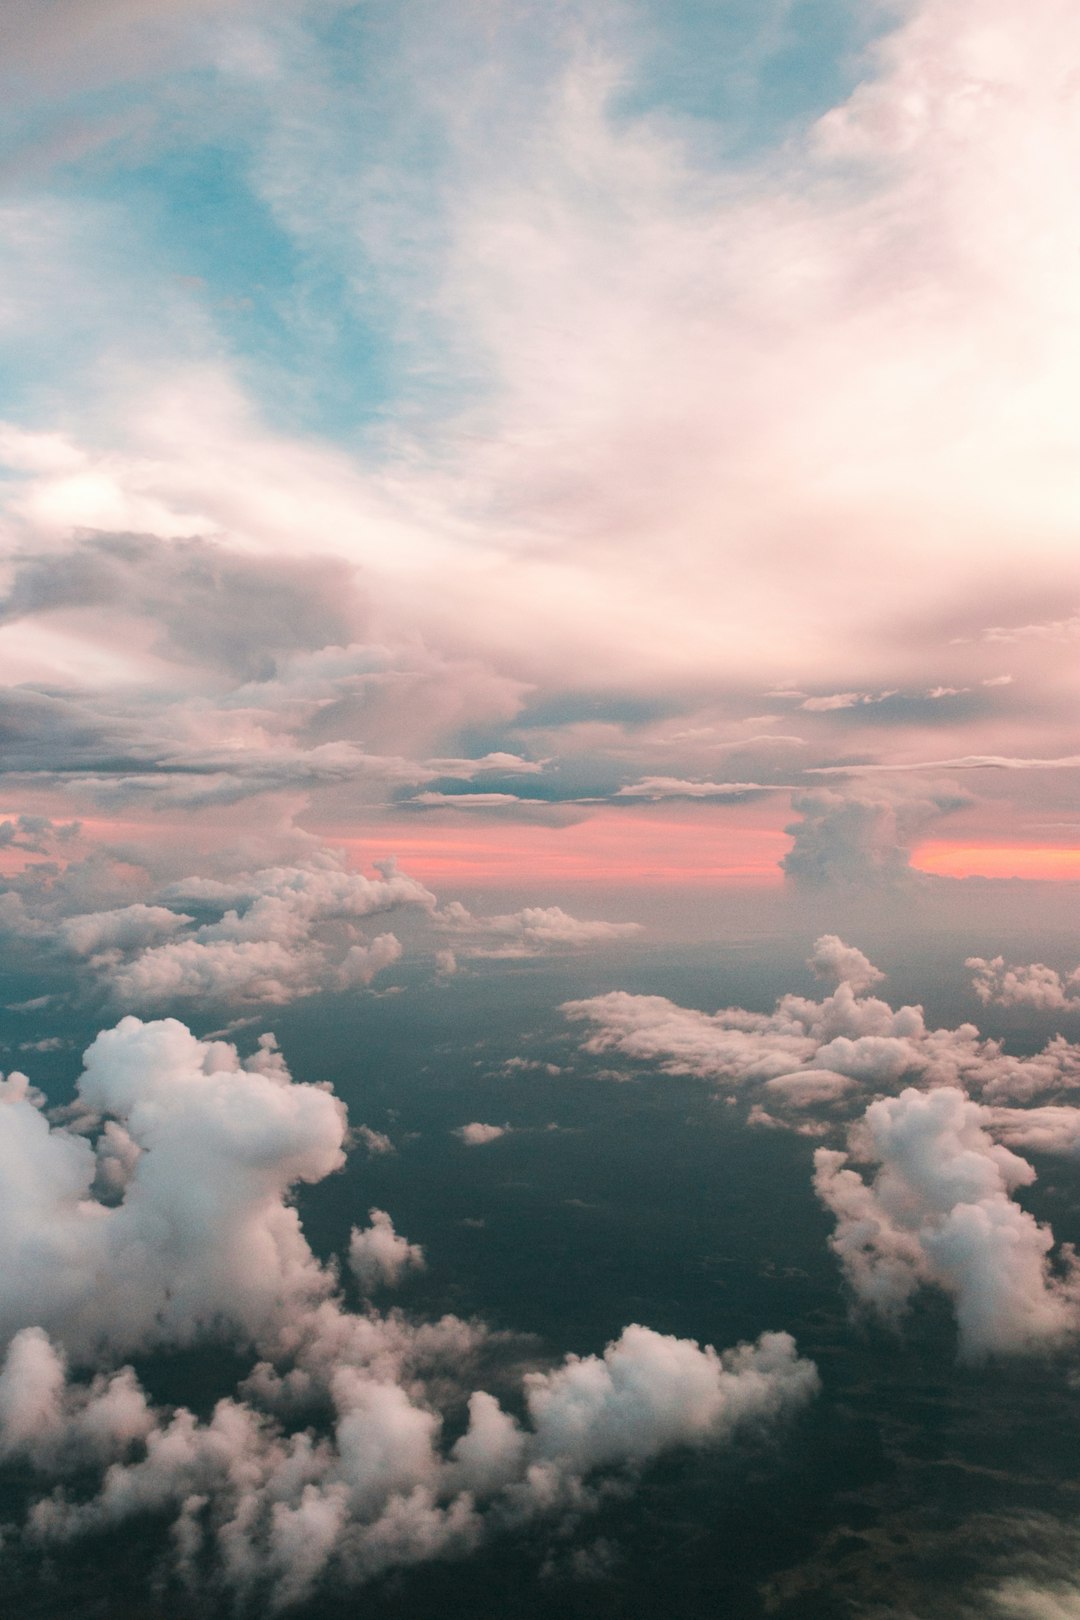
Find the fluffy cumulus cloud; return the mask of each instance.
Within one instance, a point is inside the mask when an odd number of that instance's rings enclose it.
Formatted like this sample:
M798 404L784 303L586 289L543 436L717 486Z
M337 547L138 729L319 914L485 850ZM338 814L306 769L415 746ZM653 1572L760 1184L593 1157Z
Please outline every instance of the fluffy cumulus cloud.
M616 992L564 1004L566 1017L589 1026L583 1047L594 1055L615 1052L668 1074L692 1075L718 1084L722 1090L751 1092L774 1081L771 1097L808 1095L811 1082L823 1096L839 1077L853 1082L851 1098L856 1105L870 1093L909 1083L925 1088L956 1085L990 1103L1025 1102L1080 1090L1080 1047L1056 1035L1031 1057L1012 1056L1001 1041L984 1038L972 1022L949 1028L930 1028L920 1005L893 1006L866 992L885 977L862 952L830 934L816 941L809 963L819 973L839 979L836 990L819 1001L792 994L781 996L771 1014L731 1006L712 1014L680 1006L665 998Z
M379 1287L396 1288L409 1271L423 1270L426 1263L422 1247L412 1243L396 1232L391 1216L384 1210L373 1208L369 1211L369 1227L353 1228L350 1237L348 1256L349 1266L362 1289L369 1293Z
M280 1005L320 992L344 992L368 986L402 959L406 948L394 932L363 933L360 925L393 914L408 918L413 942L434 951L439 975L455 971L458 957L521 957L587 950L592 945L628 940L641 932L638 924L579 919L559 907L528 907L517 913L484 916L453 900L441 908L432 891L388 860L377 863L373 876L351 868L344 853L310 840L305 860L252 869L234 868L227 878L193 875L155 885L149 898L92 910L81 909L96 883L86 881L89 864L27 875L19 888L0 894L0 937L38 942L44 963L58 957L81 979L96 985L115 1009L157 1013L174 1007ZM119 883L106 862L96 868L97 891L112 894Z
M952 1086L925 1093L911 1089L871 1104L854 1135L857 1156L879 1166L869 1182L849 1167L849 1154L820 1147L815 1156L815 1184L820 1198L838 1219L831 1242L859 1302L894 1322L920 1286L937 1285L954 1299L961 1353L970 1359L1052 1345L1080 1331L1080 1274L1071 1249L1051 1269L1052 1232L1016 1203L1011 1195L1036 1179L1032 1165L993 1139L985 1127L993 1117Z
M975 957L967 959L966 966L974 970L973 987L982 1003L1011 1007L1028 1007L1036 1010L1080 1011L1080 967L1063 976L1056 970L1041 963L1014 966L1007 964L1002 956L990 959Z
M279 1608L307 1596L329 1575L356 1582L395 1565L467 1552L488 1535L536 1516L586 1509L611 1472L639 1466L672 1446L717 1444L795 1411L816 1391L817 1373L782 1332L724 1353L632 1325L600 1355L577 1356L526 1374L520 1419L467 1379L478 1349L496 1347L482 1325L446 1317L435 1323L345 1307L335 1267L316 1261L292 1199L297 1184L319 1181L342 1165L347 1137L345 1109L327 1086L294 1082L269 1036L246 1061L222 1041L200 1041L175 1019L146 1023L128 1016L89 1047L74 1106L50 1122L42 1097L20 1073L0 1082L0 1171L7 1256L0 1286L0 1456L21 1462L37 1485L21 1533L41 1549L146 1515L171 1519L175 1571L186 1580ZM251 1375L206 1418L151 1402L124 1358L133 1352L222 1338L251 1357ZM395 1231L390 1214L373 1207L367 1226L352 1228L347 1264L364 1293L395 1284L424 1265L422 1250ZM444 1407L466 1401L468 1425L452 1445L442 1441Z
M857 948L846 944L837 935L822 935L816 941L808 963L817 975L826 979L832 979L839 984L846 984L857 994L883 981L886 976Z
M87 1122L110 1120L115 1132L97 1138L115 1191L121 1142L130 1168L118 1201L101 1202L94 1193L100 1155L86 1133L49 1125L40 1097L18 1073L3 1081L3 1172L0 1183L9 1259L0 1288L0 1331L5 1337L28 1323L42 1327L75 1353L88 1354L103 1343L123 1352L158 1342L191 1340L220 1320L250 1339L270 1330L282 1311L325 1295L328 1280L316 1265L286 1195L295 1184L320 1180L344 1163L345 1109L327 1089L291 1083L275 1048L266 1042L245 1065L226 1043L201 1043L174 1019L145 1024L130 1016L99 1036L87 1051L78 1097Z
M867 992L884 977L859 950L828 934L818 939L808 962L819 973L840 980L836 990L819 1002L786 994L769 1015L732 1007L711 1015L654 997L615 992L564 1006L566 1015L588 1026L583 1048L596 1056L617 1053L662 1074L696 1076L748 1101L747 1123L842 1141L817 1149L815 1186L838 1222L832 1242L857 1303L895 1325L919 1288L941 1288L954 1302L961 1354L973 1357L1053 1346L1080 1331L1080 1282L1071 1248L1056 1248L1053 1233L1022 1208L1013 1195L1035 1180L1036 1171L1017 1149L1075 1157L1080 1150L1080 1046L1055 1035L1032 1056L1014 1056L971 1024L933 1029L918 1006L893 1007ZM876 1166L868 1180L855 1165Z
M795 793L791 803L802 818L785 829L794 841L781 863L786 876L795 884L811 888L831 885L874 888L925 882L925 878L913 869L910 858L914 844L941 816L966 804L967 797L954 788L888 792L852 787L842 790L823 787Z

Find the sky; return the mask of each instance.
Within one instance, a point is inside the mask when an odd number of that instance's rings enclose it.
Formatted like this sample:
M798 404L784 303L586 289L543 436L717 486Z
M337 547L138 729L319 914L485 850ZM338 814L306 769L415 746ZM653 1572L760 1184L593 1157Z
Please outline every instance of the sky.
M528 1177L578 1129L629 1145L639 1090L674 1144L691 1108L739 1121L715 1151L804 1155L787 1173L824 1231L815 1285L836 1317L852 1390L868 1388L862 1332L949 1332L959 1381L999 1364L1068 1368L1080 1331L1077 1204L1038 1204L1068 1182L1080 1143L1078 689L1080 14L1054 0L7 0L0 26L0 1034L15 1066L1 1084L0 1185L11 1271L0 1298L0 1464L0 1546L29 1561L152 1514L168 1526L162 1592L297 1611L435 1560L485 1565L494 1547L553 1537L552 1566L615 1594L618 1534L571 1546L575 1528L689 1446L731 1459L839 1395L806 1345L824 1318L796 1299L702 1328L689 1307L652 1326L646 1283L578 1338L568 1300L532 1324L524 1297L495 1306L464 1249L442 1257L438 1200L407 1235L348 1165L409 1208L408 1152L433 1180L517 1153ZM1080 1615L1080 1577L1063 1519L1039 1568L984 1569L955 1602L1025 1620ZM576 1125L517 1121L526 1074ZM361 1080L329 1054L343 1028L375 1054ZM504 1091L474 1100L464 1054L477 1050ZM180 1365L227 1345L243 1375L205 1359L197 1397ZM402 1062L402 1099L383 1096L378 1065ZM444 1119L442 1085L477 1117Z

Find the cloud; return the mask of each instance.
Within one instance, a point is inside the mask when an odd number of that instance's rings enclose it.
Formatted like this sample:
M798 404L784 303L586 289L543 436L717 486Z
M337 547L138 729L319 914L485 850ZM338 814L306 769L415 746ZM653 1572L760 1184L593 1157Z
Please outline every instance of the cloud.
M485 1145L508 1134L510 1127L478 1122L472 1122L455 1129L454 1134L467 1146Z
M326 1089L291 1083L273 1046L262 1046L245 1065L225 1043L200 1043L175 1019L147 1025L130 1016L98 1037L86 1053L78 1100L89 1117L115 1120L132 1146L129 1178L121 1202L104 1206L92 1197L98 1159L86 1136L48 1123L37 1096L20 1074L3 1081L2 1194L8 1258L0 1285L0 1338L28 1324L42 1327L74 1353L85 1354L106 1343L122 1353L165 1340L185 1343L222 1321L249 1339L269 1330L283 1309L324 1296L329 1286L301 1234L298 1216L283 1200L296 1182L321 1180L344 1162L345 1109Z
M229 880L193 878L170 884L162 893L171 901L222 909L218 921L196 925L190 913L141 904L68 918L59 923L60 940L105 977L112 1000L120 1006L154 1010L181 1003L283 1004L323 989L343 990L368 984L400 959L403 946L393 933L382 933L369 942L354 942L353 921L408 907L430 912L436 899L425 887L389 865L377 879L347 869L340 858L325 852L308 866L264 868Z
M1063 979L1057 971L1041 963L1033 963L1022 966L1007 966L1002 956L991 959L972 957L967 959L965 965L975 970L972 986L984 1005L994 1004L1011 1007L1026 1006L1039 1010L1067 1011L1080 1009L1080 967Z
M666 782L748 788L761 779L751 757L719 783L710 746L729 748L768 688L800 694L817 770L843 770L872 699L886 692L983 692L1000 634L1017 637L1017 703L988 757L973 714L944 716L951 769L1068 758L1057 686L1075 583L1065 535L1076 483L1067 457L1053 452L1075 383L1069 240L1067 175L1076 137L1058 51L1016 6L921 0L861 62L862 83L823 119L791 125L730 168L724 131L672 104L640 68L650 56L630 16L504 16L491 36L471 13L382 28L367 61L304 9L238 6L226 30L210 6L192 33L171 6L165 34L200 39L198 84L167 50L152 84L120 67L107 116L74 94L62 117L116 125L92 164L66 144L78 206L33 176L15 222L11 327L24 371L56 402L54 422L6 429L8 567L2 632L6 770L52 771L52 793L83 803L220 805L277 791L310 793L325 827L405 786L440 794L440 769L500 793L485 771L523 772L536 716L585 693L584 732L557 723L552 780L571 759L587 784ZM273 305L280 375L256 315L230 322L236 266L211 252L182 293L123 182L132 154L163 163L196 126L220 145L240 195L267 220L294 279ZM315 289L335 306L325 327L385 332L385 399L366 402L389 432L353 454L325 441L318 405L346 380L317 372L310 310ZM896 714L903 738L875 766L927 770L917 716ZM881 555L910 559L885 592L864 545L873 531ZM436 159L418 172L410 131L429 120ZM917 584L934 568L940 613L928 623ZM100 52L63 49L67 70L101 71ZM1055 159L1021 178L1015 153L1037 147ZM456 806L471 818L519 813L491 800ZM68 382L71 320L79 330L80 385ZM1005 427L1022 384L1023 433ZM463 87L451 113L441 93L448 81ZM1018 780L1017 802L1049 791ZM1011 543L1022 518L1029 561ZM671 567L654 568L658 532Z
M411 1243L396 1232L390 1215L384 1210L373 1208L369 1212L370 1225L366 1228L352 1227L348 1253L349 1266L364 1292L368 1294L378 1288L396 1288L408 1271L423 1270L426 1264L423 1248Z
M428 808L445 807L463 809L489 809L518 804L525 802L517 795L496 792L460 794L451 794L435 791L426 791L412 797L407 803Z
M432 913L432 919L438 929L454 938L454 954L477 958L518 958L584 948L590 945L626 940L641 934L641 924L578 919L559 907L527 907L515 913L490 916L476 916L459 902L452 902Z
M0 624L57 614L94 618L103 633L109 611L147 619L168 657L193 663L218 665L244 679L265 679L277 673L277 660L294 652L348 644L363 621L363 606L354 573L339 559L314 556L306 559L250 557L202 538L165 540L146 534L90 535L62 548L17 560L6 596L0 603Z
M1062 1251L1052 1269L1053 1233L1013 1201L1013 1193L1035 1180L1033 1167L986 1133L984 1111L954 1087L944 1087L926 1094L909 1088L896 1097L871 1104L853 1137L854 1156L879 1165L870 1183L849 1167L849 1154L822 1148L815 1153L815 1185L819 1196L838 1219L832 1243L859 1304L895 1324L920 1286L935 1286L951 1296L956 1313L961 1356L972 1359L1049 1347L1075 1335L1080 1325L1080 1279L1072 1250Z
M663 776L649 776L634 784L619 787L615 798L640 798L659 801L670 798L706 798L741 799L748 795L776 791L776 787L755 783L736 782L732 783L698 782Z
M975 1025L965 1022L951 1029L928 1026L921 1006L893 1006L865 992L882 976L861 952L831 934L817 939L809 963L839 981L836 990L819 1002L789 993L779 998L771 1014L731 1006L712 1014L680 1006L665 998L616 991L562 1005L565 1017L588 1026L583 1049L598 1056L614 1052L668 1075L690 1075L716 1084L725 1094L762 1092L774 1108L785 1101L802 1108L813 1091L844 1101L848 1112L862 1106L867 1089L893 1091L898 1085L963 1088L987 1103L1027 1103L1080 1089L1080 1046L1054 1035L1041 1050L1023 1058L1006 1052L1001 1041L983 1038ZM842 1087L837 1077L858 1083Z
M0 1081L0 1200L7 1251L0 1287L0 1455L29 1465L24 1545L41 1550L148 1515L171 1525L171 1558L189 1587L281 1609L312 1595L326 1577L357 1583L399 1565L472 1551L485 1537L540 1516L581 1515L604 1493L604 1473L633 1471L673 1446L722 1444L785 1418L816 1393L817 1373L782 1332L723 1353L632 1324L599 1355L575 1356L524 1376L520 1418L468 1382L481 1350L490 1358L500 1346L481 1324L348 1311L338 1290L336 1268L315 1260L292 1200L297 1183L320 1181L343 1163L346 1111L328 1087L294 1082L269 1035L246 1062L223 1041L200 1041L175 1019L146 1024L130 1017L98 1036L87 1052L74 1109L50 1123L24 1075ZM219 1400L209 1419L152 1403L123 1357L139 1350L210 1340L227 1342L254 1363L240 1390ZM423 1263L422 1250L396 1233L389 1213L373 1207L367 1228L352 1230L347 1261L364 1290L395 1284ZM443 1438L444 1418L464 1404L469 1423L452 1443Z
M77 957L93 957L105 952L120 952L154 945L177 932L193 921L191 916L162 907L135 903L126 907L66 918L60 923L59 934L64 946Z
M356 1138L361 1141L369 1154L375 1156L390 1155L397 1151L388 1135L362 1124L355 1127L353 1133Z
M818 1104L837 1101L857 1089L859 1082L855 1077L815 1068L773 1077L764 1082L763 1091L768 1099L799 1109L811 1108Z
M1009 644L1026 641L1054 641L1069 642L1080 639L1080 615L1072 615L1067 618L1012 626L994 626L986 628L982 634L984 640L1000 644Z
M817 1390L817 1376L806 1364L796 1367L790 1335L771 1334L722 1357L712 1350L634 1324L599 1357L572 1358L552 1372L525 1375L527 1408L535 1430L534 1450L539 1460L557 1459L579 1474L628 1456L643 1460L673 1445L698 1443L719 1436L728 1437L747 1421L757 1422L779 1414L792 1396L804 1398Z
M959 757L924 761L861 764L854 766L808 767L808 775L838 775L917 771L922 772L949 769L985 769L1015 771L1032 770L1036 771L1080 768L1080 755L1075 754L1049 758L973 754Z
M885 975L856 947L848 946L837 935L822 935L815 941L809 964L819 977L830 979L839 984L848 984L857 995L885 979Z
M802 887L890 887L927 881L911 867L911 847L938 818L968 802L965 796L948 787L907 794L875 793L855 788L842 792L822 788L794 794L793 807L803 818L784 829L793 839L792 849L781 859L782 870L791 881Z

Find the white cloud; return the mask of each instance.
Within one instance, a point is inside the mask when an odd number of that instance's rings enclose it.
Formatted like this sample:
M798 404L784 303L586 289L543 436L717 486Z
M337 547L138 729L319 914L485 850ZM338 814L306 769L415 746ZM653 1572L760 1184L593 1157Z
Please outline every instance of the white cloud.
M510 1127L480 1122L471 1122L454 1130L454 1134L467 1146L484 1145L507 1135Z
M832 1243L860 1305L896 1323L920 1286L942 1288L954 1300L961 1355L970 1358L1026 1351L1062 1342L1080 1330L1080 1276L1071 1250L1058 1255L1058 1269L1051 1270L1052 1232L1014 1202L1012 1195L1035 1180L1033 1167L987 1134L985 1111L952 1086L925 1093L907 1088L899 1097L873 1102L852 1136L852 1156L879 1165L870 1183L849 1167L849 1155L821 1147L815 1154L817 1192L838 1219Z
M78 1354L105 1342L121 1352L162 1340L190 1340L220 1320L245 1337L267 1332L290 1302L311 1301L327 1293L328 1281L314 1261L285 1195L297 1181L318 1181L343 1163L344 1108L326 1089L289 1082L265 1046L245 1065L225 1043L200 1043L175 1019L146 1025L131 1016L97 1038L86 1054L78 1095L84 1111L116 1121L137 1151L129 1154L122 1200L106 1206L91 1196L98 1163L87 1137L49 1123L22 1076L0 1083L0 1204L6 1235L6 1262L0 1284L0 1337L27 1325L40 1326Z
M293 1082L270 1036L246 1063L223 1041L200 1042L173 1019L150 1025L128 1017L90 1046L78 1090L81 1112L51 1126L23 1075L0 1082L0 1201L7 1253L0 1283L0 1332L8 1352L0 1374L0 1454L30 1461L41 1484L25 1532L40 1549L150 1513L170 1521L177 1570L196 1585L210 1566L218 1587L277 1609L307 1597L327 1573L355 1583L398 1565L468 1550L502 1526L590 1506L589 1474L640 1465L673 1445L724 1444L738 1431L773 1423L814 1395L818 1375L784 1333L723 1353L632 1325L599 1356L575 1357L525 1376L523 1423L487 1393L461 1384L480 1347L495 1348L481 1324L346 1311L332 1269L318 1264L306 1241L290 1194L298 1181L318 1181L341 1165L346 1129L344 1109L328 1088ZM208 1420L150 1404L130 1368L114 1365L128 1351L213 1336L260 1356L238 1394L221 1399ZM368 1228L352 1230L348 1261L365 1289L396 1282L423 1263L421 1250L396 1233L386 1212L373 1208ZM96 1158L126 1160L103 1203L94 1195L95 1130L106 1147ZM443 1412L468 1395L469 1428L449 1449L442 1442ZM90 1382L68 1375L69 1363L96 1371ZM79 1490L68 1496L63 1477L78 1472Z
M1080 967L1063 979L1057 971L1041 963L1033 963L1022 966L1007 966L1002 956L989 959L969 957L964 965L976 970L972 985L982 1003L1012 1007L1025 1006L1039 1010L1080 1011Z
M821 935L815 942L809 964L818 976L849 985L857 995L880 982L886 977L858 948L846 945L837 935Z
M838 1101L844 1093L834 1082L819 1078L823 1071L860 1083L844 1089L850 1104L860 1104L867 1091L892 1091L901 1082L922 1087L959 1086L988 1103L1019 1103L1080 1089L1080 1046L1056 1035L1030 1057L1012 1056L1000 1041L983 1038L975 1025L966 1022L951 1029L928 1027L921 1006L904 1005L896 1009L865 991L882 976L862 953L831 934L819 937L809 962L821 972L839 980L836 991L819 1002L791 994L783 995L769 1015L733 1006L711 1014L678 1005L662 997L613 992L563 1005L566 1017L589 1026L583 1049L597 1055L616 1052L667 1074L685 1074L716 1083L725 1091L750 1091L771 1081L783 1081L769 1093L772 1107L807 1096L813 1087L832 1089Z
M73 916L63 920L59 929L60 937L67 949L77 956L88 957L107 951L121 951L154 945L174 934L193 920L190 916L164 907L137 903L101 912Z
M821 787L795 793L791 803L802 818L785 829L793 839L792 847L780 863L787 877L797 885L813 888L830 886L886 888L927 882L926 878L911 868L911 851L915 842L941 817L968 801L956 788L933 786L905 791L852 787L839 791Z
M829 1070L814 1068L774 1077L764 1082L763 1091L767 1098L797 1108L811 1108L818 1104L830 1102L843 1098L858 1088L858 1081L850 1075L839 1074Z
M354 1127L354 1134L357 1139L362 1142L368 1153L374 1156L381 1156L394 1154L396 1150L390 1138L387 1134L375 1130L364 1124Z
M373 1207L369 1212L370 1225L366 1228L352 1227L348 1255L349 1266L366 1294L380 1287L396 1288L407 1272L424 1269L426 1263L422 1247L409 1242L396 1232L389 1213Z

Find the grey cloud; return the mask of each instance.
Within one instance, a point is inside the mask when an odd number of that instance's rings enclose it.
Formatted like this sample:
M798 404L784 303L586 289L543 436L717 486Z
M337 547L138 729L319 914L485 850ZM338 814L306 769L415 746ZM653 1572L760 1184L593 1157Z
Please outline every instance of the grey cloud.
M475 915L458 901L432 912L432 920L436 928L453 938L455 954L467 957L510 958L532 956L631 939L641 933L641 925L636 923L616 923L578 918L557 907L527 907L515 913L489 916Z
M982 1003L1011 1007L1027 1007L1038 1010L1080 1011L1080 966L1064 977L1058 971L1039 962L1018 966L1007 965L1003 957L999 956L989 960L977 957L968 958L965 965L975 970L972 986Z
M265 679L275 673L280 655L354 641L363 616L354 571L337 559L248 557L206 539L165 540L143 535L95 535L62 552L29 556L17 561L8 595L0 604L0 624L43 614L85 609L110 610L145 617L157 627L160 649L172 658L220 667L244 679Z
M936 820L970 801L953 787L938 787L904 793L852 788L841 791L825 788L797 792L791 803L802 819L784 829L793 839L793 846L780 863L786 876L800 886L887 887L927 881L911 868L911 846Z
M638 782L619 787L616 798L639 798L654 800L673 798L729 800L737 802L779 790L782 784L770 785L753 782L737 782L719 783L708 781L693 781L667 776L648 776Z

